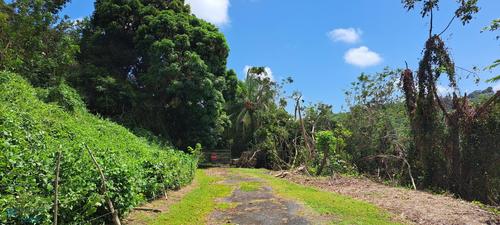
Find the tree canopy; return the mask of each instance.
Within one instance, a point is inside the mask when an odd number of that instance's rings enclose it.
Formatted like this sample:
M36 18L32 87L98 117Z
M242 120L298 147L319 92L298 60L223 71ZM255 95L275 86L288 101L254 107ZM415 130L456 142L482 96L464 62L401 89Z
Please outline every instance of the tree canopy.
M7 5L3 0L0 3L0 27L2 31L0 37L0 69L17 72L28 78L33 85L46 87L57 84L65 77L67 77L75 63L74 55L77 53L79 48L72 33L73 31L72 22L65 18L60 18L58 14L68 0L37 1L21 0L17 0Z
M225 98L229 99L236 80L236 74L226 71L226 60L229 50L224 37L215 26L197 18L191 14L189 7L179 0L165 1L140 0L124 1L98 0L95 4L95 11L90 20L86 22L83 31L81 54L79 56L84 75L79 76L73 80L82 90L92 111L117 119L133 126L150 130L159 135L175 140L174 144L181 147L192 146L198 143L208 147L216 146L225 127L229 126L229 120L224 110Z

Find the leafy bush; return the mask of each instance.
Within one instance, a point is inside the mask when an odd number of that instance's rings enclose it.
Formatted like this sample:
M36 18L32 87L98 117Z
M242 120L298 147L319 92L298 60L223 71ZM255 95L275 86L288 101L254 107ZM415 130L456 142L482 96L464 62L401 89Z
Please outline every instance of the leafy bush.
M73 112L79 110L86 110L85 108L85 104L76 90L75 90L66 84L62 83L57 86L49 89L49 92L46 101L49 102L55 102L64 109L70 112Z
M76 90L66 84L66 83L62 82L54 87L44 88L35 88L36 94L38 98L44 102L49 103L55 103L60 106L65 110L69 112L80 111L86 111L86 107L84 102Z
M52 217L56 156L58 151L62 152L59 197L59 221L63 224L99 223L108 222L109 216L91 220L109 212L105 207L104 195L100 192L101 183L98 173L87 151L86 145L91 149L107 178L108 195L121 215L127 213L132 207L163 192L164 188L173 189L189 183L193 178L197 162L196 158L168 147L160 147L134 135L126 129L112 122L101 119L82 110L66 111L57 105L44 103L38 99L36 91L20 76L6 72L0 72L0 224L50 224ZM64 105L68 102L71 107L80 106L70 87L58 87ZM57 97L58 103L61 98Z
M352 158L344 149L346 145L345 138L350 136L350 132L339 125L333 131L329 130L325 131L320 131L316 133L316 147L319 149L318 154L315 159L312 168L316 172L317 176L323 174L323 170L326 166L327 174L331 174L335 172L346 173L352 173L356 170L351 163Z

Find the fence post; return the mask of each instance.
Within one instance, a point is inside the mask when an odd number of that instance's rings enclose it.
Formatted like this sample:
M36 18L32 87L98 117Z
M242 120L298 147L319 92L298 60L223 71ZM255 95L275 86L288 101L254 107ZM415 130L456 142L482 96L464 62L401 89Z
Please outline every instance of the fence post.
M54 188L55 188L54 201L53 224L56 225L58 224L58 205L59 201L58 196L59 183L60 167L61 151L60 149L57 153L56 170L56 174Z
M106 179L102 170L94 156L88 146L86 146L87 149L90 156L91 156L92 160L96 167L100 175L102 184L102 191L105 196L106 200L108 204L109 209L111 213L113 222L116 225L121 225L120 219L119 218L118 213L115 209L111 200L107 194Z

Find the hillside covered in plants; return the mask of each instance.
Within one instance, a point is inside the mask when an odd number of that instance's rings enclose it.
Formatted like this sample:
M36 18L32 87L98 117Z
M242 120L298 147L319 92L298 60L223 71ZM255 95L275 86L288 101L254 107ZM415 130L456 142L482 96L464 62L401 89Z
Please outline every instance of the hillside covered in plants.
M385 63L379 55L364 46L348 49L344 56L346 62L361 69L334 98L342 100L342 111L328 103L332 88L322 88L325 82L307 84L313 88L298 90L296 85L314 81L312 71L308 78L276 74L265 64L245 67L242 75L229 66L236 60L229 49L259 48L264 59L279 53L264 50L265 44L249 47L241 42L254 43L247 37L225 33L215 7L232 5L227 0L95 0L90 15L76 19L65 15L64 9L77 1L63 0L0 0L0 224L216 224L225 223L250 224L413 224L453 224L500 223L500 99L498 58L486 62L484 67L464 68L455 62L454 53L463 46L447 47L453 39L450 28L466 29L486 9L500 6L496 3L481 4L476 0L446 2L434 0L403 0L394 4L426 28L418 38L420 47L404 49L419 56L415 59L402 57L399 64L386 62L391 66L369 71L369 64ZM351 28L333 30L326 35L335 44L357 45L363 30ZM489 19L477 33L495 35L498 46L499 19ZM384 196L391 192L396 200L381 201L369 193ZM321 89L321 101L311 101L309 94ZM443 204L435 208L443 215L421 215L433 209L433 204ZM321 60L319 55L316 63L303 59L304 65L317 65ZM414 213L410 213L412 202L418 202ZM222 153L227 153L230 159L221 161ZM258 16L246 21L260 22ZM197 169L201 166L224 168ZM307 42L312 50L317 43ZM248 169L229 169L225 167L252 168ZM291 43L286 49L298 48ZM360 57L371 62L358 62Z
M1 94L0 119L2 146L1 156L2 158L0 183L2 192L0 207L2 211L1 219L2 223L24 224L47 224L52 220L52 212L56 159L60 156L59 208L60 212L59 223L85 223L97 215L107 214L105 196L111 198L117 210L124 213L141 203L164 194L165 190L178 188L191 182L198 161L195 157L166 146L136 136L126 129L108 120L89 114L77 93L69 87L62 85L49 90L38 92L32 87L21 76L2 71L0 85ZM101 193L101 182L98 172L88 153L90 149L105 172L108 183L108 193ZM43 102L39 98L46 99L48 103Z

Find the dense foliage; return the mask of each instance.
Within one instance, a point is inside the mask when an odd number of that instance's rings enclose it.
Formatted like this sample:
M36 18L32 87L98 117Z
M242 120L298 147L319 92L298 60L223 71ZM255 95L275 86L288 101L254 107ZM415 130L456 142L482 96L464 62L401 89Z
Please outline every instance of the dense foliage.
M59 82L70 74L76 63L75 56L79 48L75 40L75 30L72 22L65 18L61 18L57 15L68 0L37 1L23 0L14 1L10 4L6 4L3 0L0 3L0 70L6 70L19 73L25 77L35 86L47 87L53 85L57 85Z
M438 9L439 0L401 0L407 10L421 6L421 17L430 17L429 35L415 76L409 67L404 70L385 69L372 75L361 74L346 92L349 111L335 114L332 105L305 102L300 92L285 93L284 86L294 81L290 78L275 82L267 67L251 67L244 80L238 80L235 72L226 68L229 51L224 35L213 25L195 17L183 0L96 0L93 15L79 22L71 21L59 15L68 0L15 0L8 3L0 1L0 127L0 224L49 224L52 220L55 168L58 153L62 154L61 169L59 217L61 224L110 223L109 210L105 204L106 197L110 197L121 216L140 203L163 194L165 189L174 189L191 182L197 162L200 149L230 148L237 166L300 171L310 175L332 175L336 173L361 173L415 188L450 191L460 197L492 204L500 203L499 137L500 131L500 92L485 91L467 96L460 94L454 64L441 36L447 28L437 33L433 29L433 15ZM466 25L478 11L477 0L459 1L450 24L456 18ZM99 175L87 151L93 152L107 179L108 194L102 193ZM445 75L454 93L447 97L438 95L437 80ZM500 25L495 19L485 30L496 31ZM173 149L171 144L187 151L182 153ZM487 69L499 66L497 61Z
M344 139L349 136L350 132L340 127L339 127L333 131L333 132L329 130L317 132L316 137L316 147L321 151L317 153L321 155L316 158L321 158L321 162L317 163L318 167L316 170L316 175L322 175L325 168L328 172L325 174L332 174L336 172L347 173L353 171L354 169L351 164L351 155L347 153L344 149L346 144Z
M409 144L410 134L409 123L402 100L401 92L399 88L399 70L392 70L387 68L382 72L371 75L363 74L359 76L357 81L353 82L351 88L346 91L347 98L347 102L350 107L350 112L338 115L339 119L343 125L353 133L347 140L347 151L351 153L355 164L360 172L376 175L381 178L388 179L394 182L404 184L407 177L407 173L406 169L400 169L406 167L404 160L408 157L408 151L412 148Z
M303 101L300 93L296 92L289 96L281 89L286 85L294 81L289 77L279 83L270 79L265 67L251 67L247 72L246 79L240 83L235 102L230 107L232 117L233 131L226 136L231 140L233 153L237 156L241 156L238 162L240 166L252 166L276 169L289 169L304 167L308 173L314 173L323 175L335 172L354 172L350 154L344 151L345 147L345 140L350 134L334 117L332 106L320 103L305 107L301 105ZM290 115L285 109L289 101L295 102L295 116ZM324 135L320 135L321 140L317 140L316 135L319 131L329 135L326 141ZM316 141L320 141L321 147L316 147Z
M237 155L241 154L241 151L245 150L249 147L251 143L255 143L259 141L257 137L254 134L261 126L263 122L262 112L275 109L275 105L274 101L277 93L276 87L276 83L270 79L264 67L252 67L247 72L245 80L239 84L239 88L236 94L234 101L228 105L228 109L233 126L232 127L232 133L227 135L227 138L232 140L233 148L233 152Z
M497 162L500 156L496 150L500 144L498 140L499 126L495 111L495 104L500 101L500 92L495 93L486 100L475 105L471 103L467 95L463 96L453 93L451 106L450 110L445 107L442 100L437 93L436 82L442 73L447 74L450 87L457 89L455 68L443 41L436 34L428 39L416 78L409 69L405 70L402 75L406 101L406 106L411 122L413 141L415 146L414 157L415 166L424 178L422 184L427 187L436 187L448 189L464 198L475 199L494 204L499 202L498 187L490 185L498 182L499 178ZM417 89L414 81L418 84Z
M162 1L148 1L144 0L124 1L100 0L95 3L95 11L89 21L84 26L79 59L83 71L71 81L84 93L85 99L91 111L109 117L133 127L137 127L149 130L158 135L171 139L176 146L182 147L193 146L198 142L207 147L214 147L222 142L221 137L225 127L229 127L229 121L224 109L225 98L230 100L236 85L236 73L226 71L226 60L229 51L224 37L215 26L197 18L191 14L188 6L182 0Z
M112 122L101 119L88 113L74 90L64 85L58 87L48 93L37 92L20 76L10 73L0 71L0 224L50 224L52 219L53 196L56 159L57 152L62 152L59 194L59 222L63 224L82 224L109 212L104 201L104 193L100 192L101 181L98 173L87 152L87 145L92 151L103 170L107 180L108 195L122 216L133 207L146 200L159 195L166 189L175 189L190 182L193 177L197 162L195 157L175 150L167 146L161 146L137 137L124 128ZM91 222L95 223L106 221L109 217L101 217ZM46 100L52 102L48 104L41 101L37 96L46 96Z
M422 57L415 78L411 69L406 69L402 74L403 88L405 95L405 104L410 120L414 149L412 156L414 166L422 177L422 186L427 187L434 187L447 189L460 196L467 199L476 199L496 205L500 200L498 185L499 176L498 161L500 156L498 152L500 127L498 123L497 111L500 98L500 90L493 94L488 99L477 104L472 104L467 95L461 96L458 91L457 78L455 70L455 65L445 44L440 36L446 29L437 35L433 33L432 11L438 9L437 1L424 1L424 8L421 13L424 17L430 12L430 21L429 36L425 44ZM455 14L464 25L470 22L473 14L478 12L477 0L460 1ZM453 89L451 107L446 107L437 92L437 82L442 75L447 75L448 86ZM410 10L414 5L408 3L409 1L404 1Z

